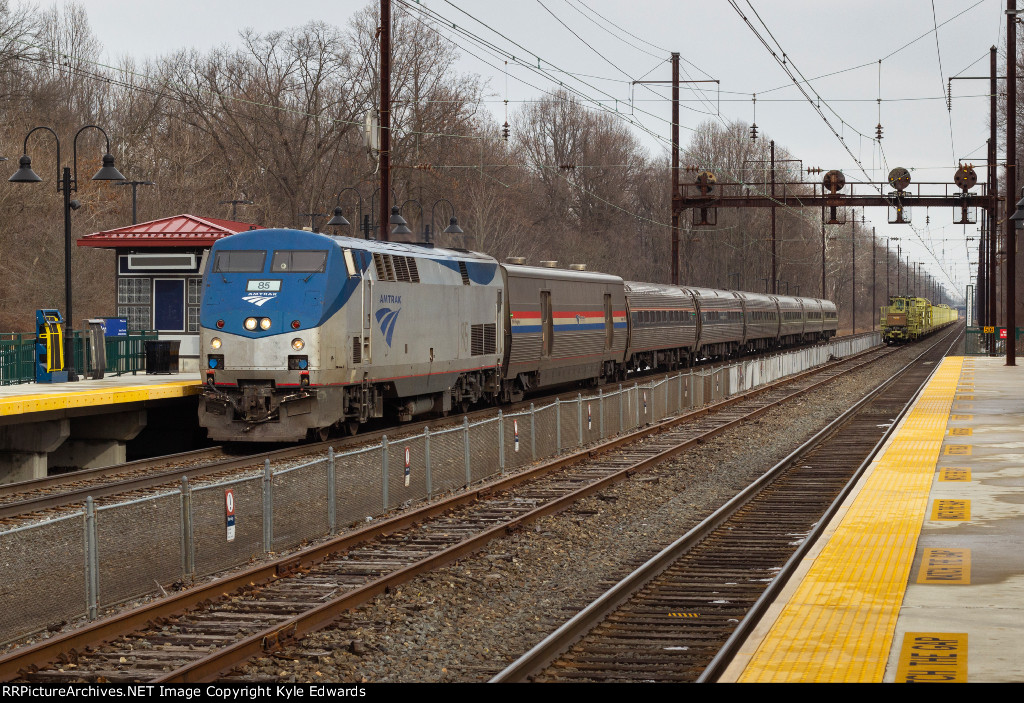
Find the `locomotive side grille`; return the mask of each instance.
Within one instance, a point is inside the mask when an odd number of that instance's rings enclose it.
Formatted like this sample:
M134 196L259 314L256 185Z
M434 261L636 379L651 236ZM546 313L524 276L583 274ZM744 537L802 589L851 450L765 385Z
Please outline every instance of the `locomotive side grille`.
M378 253L374 253L373 256L374 262L378 280L388 280L387 269L384 260L384 256Z
M392 259L397 281L407 282L411 280L408 267L406 262L406 258L401 256L394 256Z
M470 285L470 281L466 264L462 261L458 262L459 269L462 279L463 285Z
M361 341L360 337L354 337L353 340L352 354L353 364L357 364L361 363Z
M416 261L414 257L393 256L392 258L397 281L416 283L420 282Z
M494 323L489 324L482 324L472 325L471 336L471 355L476 356L496 353L496 327Z
M396 275L393 257L390 255L384 255L384 261L387 271L387 280L394 281L398 280Z

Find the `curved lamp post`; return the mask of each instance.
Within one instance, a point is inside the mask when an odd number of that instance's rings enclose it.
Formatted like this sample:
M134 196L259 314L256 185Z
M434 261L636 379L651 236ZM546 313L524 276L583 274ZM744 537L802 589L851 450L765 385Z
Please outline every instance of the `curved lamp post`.
M65 293L66 327L73 330L72 290L71 285L71 212L81 207L80 201L71 199L71 192L77 192L77 140L81 133L88 129L98 129L106 138L106 151L102 159L102 167L91 179L99 181L123 181L127 179L114 167L114 158L111 154L109 137L103 129L96 125L86 125L77 132L73 140L73 159L71 167L61 166L60 147L60 139L54 130L45 126L34 127L26 136L24 142L23 155L19 160L19 169L8 179L12 183L35 183L44 180L31 169L31 160L27 153L28 138L36 131L43 130L50 132L57 142L57 192L63 194L64 204L65 261ZM65 334L65 356L69 380L78 380L74 370L73 347L73 335Z
M459 227L453 204L448 199L438 199L433 205L431 211L431 221L430 226L427 231L427 241L432 241L431 232L433 228L436 206L440 203L447 203L452 213L448 227L442 232L448 234L464 234L464 231Z
M350 226L351 224L343 215L343 211L340 205L341 195L347 191L352 191L356 193L359 204L358 210L359 214L357 220L362 224L363 216L363 203L360 192L355 187L347 187L338 192L336 203L333 213L333 217L326 223L326 226L339 227ZM368 238L369 233L364 228L364 238Z
M410 203L415 203L419 209L420 213L420 221L422 224L423 218L423 208L419 201L414 199L408 199L402 203L400 207L396 208L392 208L392 223L394 223L394 217L397 211L399 213L403 210L406 205ZM392 232L392 234L411 234L412 231L403 220Z

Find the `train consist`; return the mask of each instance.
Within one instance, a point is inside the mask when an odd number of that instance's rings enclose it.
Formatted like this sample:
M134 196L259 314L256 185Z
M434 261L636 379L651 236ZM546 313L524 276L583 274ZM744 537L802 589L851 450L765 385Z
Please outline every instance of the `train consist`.
M958 311L944 304L932 305L928 299L915 297L894 296L889 298L889 305L881 307L882 333L883 339L887 345L901 344L915 341L958 320Z
M528 392L557 385L623 379L629 371L687 366L703 359L724 358L831 338L837 330L836 306L827 300L631 282L603 273L503 263L477 252L329 236L296 230L270 229L237 234L216 242L205 266L200 324L205 386L199 409L200 422L216 441L291 441L327 434L331 427L344 426L353 431L370 419L388 415L404 421L425 413L443 413L478 402L506 402L520 399Z

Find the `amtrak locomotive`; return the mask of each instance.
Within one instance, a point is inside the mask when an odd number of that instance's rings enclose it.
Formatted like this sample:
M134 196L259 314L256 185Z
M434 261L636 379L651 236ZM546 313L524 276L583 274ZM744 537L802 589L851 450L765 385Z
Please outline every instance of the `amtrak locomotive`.
M476 252L330 236L296 230L253 230L217 241L204 268L201 339L205 386L199 407L200 422L215 441L287 441L326 436L332 427L346 426L351 432L370 419L388 415L402 421L427 413L443 414L481 401L491 403L522 399L527 392L556 385L624 378L627 371L685 366L697 361L827 339L837 332L836 308L830 301L632 282L602 273L508 264Z

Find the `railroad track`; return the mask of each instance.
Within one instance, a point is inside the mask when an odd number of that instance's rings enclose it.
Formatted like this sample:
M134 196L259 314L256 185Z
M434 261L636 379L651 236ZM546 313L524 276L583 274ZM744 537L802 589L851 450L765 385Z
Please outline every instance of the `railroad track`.
M239 455L237 451L218 446L167 456L140 460L114 466L84 470L0 486L0 527L11 528L29 521L50 517L72 506L77 509L89 496L98 501L127 496L138 497L179 485L185 475L193 484L197 480L216 480L246 470L261 470L268 459L274 469L283 463L326 454L331 447L337 452L348 451L361 445L378 443L384 434L417 435L428 425L432 430L441 429L454 421L445 417L426 420L365 432L355 436ZM564 392L516 404L504 410L513 412L527 408L531 403L545 404L564 394ZM494 408L484 408L466 414L471 423L491 417L498 411ZM657 380L661 374L643 376L643 381ZM610 391L616 389L618 384L607 384L603 390ZM461 423L461 414L455 424Z
M960 338L959 328L929 346L925 352L706 520L630 574L491 680L495 682L536 681L682 682L716 680L765 610L896 425L940 360Z
M35 681L199 681L213 678L251 657L327 625L348 610L417 575L480 549L488 542L533 519L563 510L580 498L685 451L690 446L896 351L882 348L803 373L690 414L661 423L426 506L421 509L384 520L318 546L92 624L0 657L0 680L19 678Z

